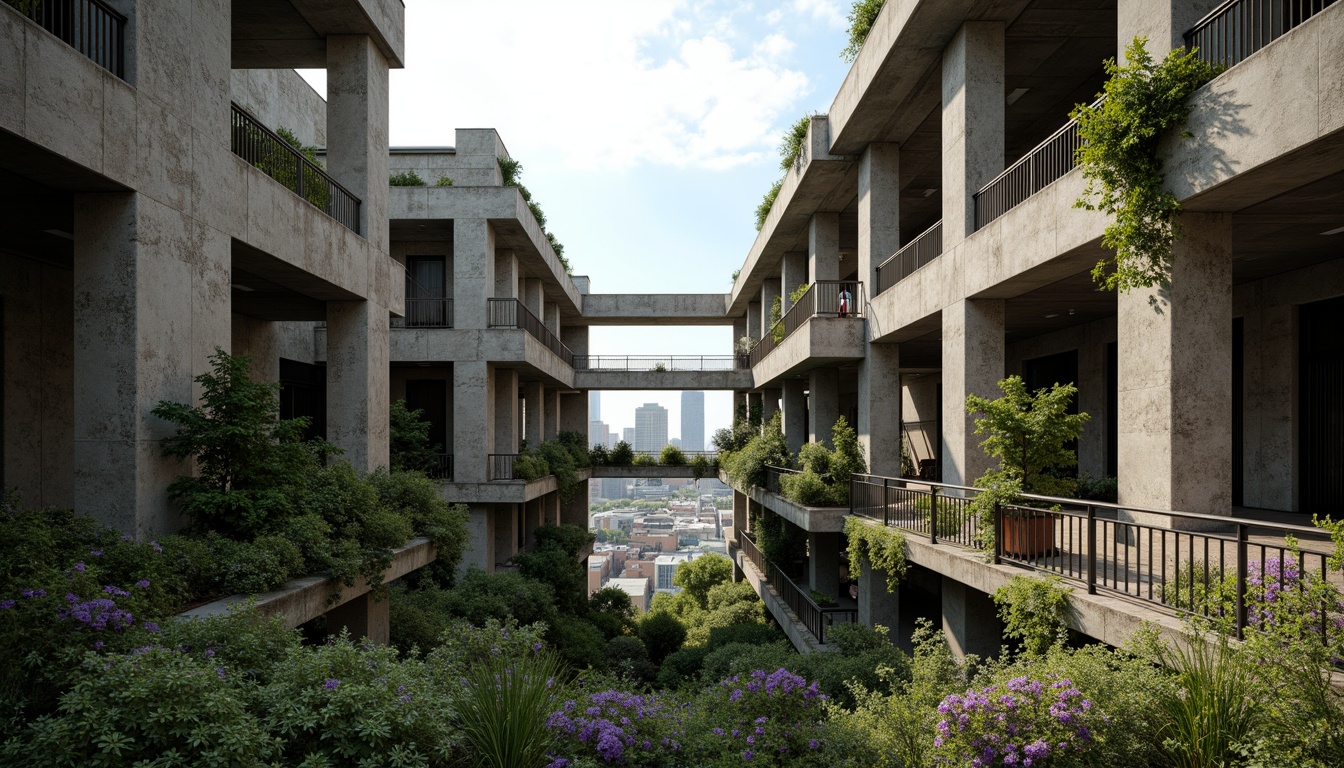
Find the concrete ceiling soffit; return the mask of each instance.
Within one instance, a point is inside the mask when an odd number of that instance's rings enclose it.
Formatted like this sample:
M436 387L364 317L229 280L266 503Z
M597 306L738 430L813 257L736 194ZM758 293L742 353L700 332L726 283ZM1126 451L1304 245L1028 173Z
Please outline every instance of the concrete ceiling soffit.
M365 34L370 36L393 68L404 68L405 30L405 8L401 0L290 0L295 8L321 36L344 34Z

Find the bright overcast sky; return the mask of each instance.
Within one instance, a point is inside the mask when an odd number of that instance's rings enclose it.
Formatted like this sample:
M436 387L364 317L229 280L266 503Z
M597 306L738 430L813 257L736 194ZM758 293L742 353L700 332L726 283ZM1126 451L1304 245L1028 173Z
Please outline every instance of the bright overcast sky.
M597 293L725 292L754 240L754 210L771 183L781 175L777 150L786 128L803 113L826 111L849 66L838 56L845 42L849 0L781 0L757 3L705 0L406 0L406 68L391 72L391 142L393 146L452 146L456 127L495 127L511 154L524 165L523 179L544 211L576 274L589 275ZM728 354L732 343L730 329L662 328L593 328L589 342L592 354ZM680 435L678 393L603 393L603 420L615 427L633 426L633 409L648 400L670 408L670 436ZM731 421L729 393L707 393L707 434ZM324 93L325 72L303 72Z

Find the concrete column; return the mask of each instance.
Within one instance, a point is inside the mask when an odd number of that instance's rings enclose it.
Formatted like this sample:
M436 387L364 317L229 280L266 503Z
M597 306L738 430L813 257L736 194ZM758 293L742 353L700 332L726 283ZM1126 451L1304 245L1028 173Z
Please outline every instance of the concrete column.
M809 441L814 442L826 441L829 446L831 441L832 429L840 415L839 404L839 371L834 368L817 368L809 374L808 414L809 430Z
M558 389L548 388L543 392L543 440L557 440L560 429L560 393ZM585 429L578 429L579 433L586 433Z
M494 519L495 514L493 505L471 504L469 508L468 529L469 533L468 542L459 570L459 575L472 567L489 573L494 571L496 543L496 527ZM455 468L455 474L460 474L460 470Z
M73 447L75 509L131 536L146 537L177 531L181 522L167 499L167 487L178 475L190 472L190 465L162 457L160 439L174 433L173 426L149 413L162 400L195 404L201 392L192 379L209 368L208 356L217 348L230 350L230 238L148 197L133 193L76 194L74 204L73 315Z
M761 305L760 302L751 302L748 306L748 312L746 320L746 335L758 341L763 338L762 325Z
M839 246L839 214L835 212L819 212L812 216L809 227L809 250L808 259L809 283L814 283L820 280L838 280L840 255Z
M490 562L492 572L497 565L509 562L518 551L518 531L521 517L517 504L495 504L493 508L493 550Z
M865 294L870 297L877 294L877 266L900 249L899 204L900 183L899 166L899 145L890 143L874 143L868 145L860 157L858 187L858 278L865 283Z
M540 316L546 328L558 337L560 336L561 326L559 305L553 302L545 302L543 315Z
M1216 515L1229 515L1231 499L1231 427L1232 247L1230 214L1191 212L1181 215L1183 234L1175 245L1169 288L1134 290L1118 296L1118 429L1119 498L1122 504Z
M867 558L863 556L860 566L861 570L858 579L858 623L871 628L879 625L889 628L893 634L898 630L900 622L900 609L899 594L887 591L886 573L875 569Z
M573 325L563 325L559 334L562 341L571 351L575 356L589 356L589 326Z
M543 315L544 298L541 280L536 278L524 278L522 282L522 293L520 297L525 307L540 319Z
M965 409L966 396L974 394L991 399L1002 395L996 383L1003 378L1005 364L1004 305L1003 300L977 300L965 299L942 310L942 374L943 396L942 477L944 482L969 486L993 465L979 444L981 439L974 434L974 419Z
M370 471L388 464L389 438L389 317L387 309L369 301L327 302L327 439L345 452L342 457L360 471Z
M494 420L493 427L495 448L494 453L506 454L518 452L519 431L518 426L519 394L518 372L512 369L496 368L494 372Z
M586 530L589 526L588 505L588 486L586 482L582 490L578 493L568 502L560 501L559 523L578 526Z
M544 518L543 505L543 498L538 498L526 503L523 507L523 522L526 546L527 552L535 552L537 544L535 535L537 528L541 526Z
M572 431L587 435L589 418L588 413L588 395L587 391L575 393L561 393L557 391L559 427L560 431Z
M808 532L809 560L809 588L836 599L839 599L839 551L841 547L840 534L832 532L826 533Z
M536 381L524 383L522 388L525 396L525 421L524 436L529 448L536 449L545 438L546 406L543 382Z
M807 404L804 380L797 378L793 378L782 381L782 422L789 452L796 455L804 443L808 442Z
M526 281L520 280L520 269L517 257L512 250L496 250L494 254L494 290L492 294L494 298L510 298L521 299L526 307L535 314L540 314L540 304L535 311L527 304L527 295L519 296L520 283L524 284L524 293L526 293ZM540 295L538 290L538 302Z
M327 57L327 171L360 201L360 232L380 251L386 253L390 249L389 202L389 65L375 43L367 35L330 35L326 37Z
M1160 59L1170 51L1184 45L1184 33L1192 27L1219 4L1221 0L1119 0L1117 10L1117 54L1122 60L1125 47L1137 36L1147 38L1146 50L1156 59Z
M969 653L984 658L998 657L1002 643L1002 634L996 608L990 596L947 576L942 576L941 595L943 633L955 658L964 659Z
M740 542L740 534L747 530L748 522L748 499L744 494L734 489L732 493L733 503L732 509L733 517L733 542L736 544Z
M775 414L780 412L781 389L766 389L762 391L762 401L763 405L762 416L762 425L767 424Z
M860 362L858 374L858 423L855 428L865 456L869 473L899 478L901 467L902 430L902 398L899 345L870 343L867 347L867 356Z
M766 278L762 284L762 299L761 303L762 313L762 328L764 332L769 332L773 326L770 319L772 315L774 300L780 296L780 280L776 278ZM781 318L783 312L781 303Z
M965 23L944 50L942 65L942 152L943 248L947 250L958 244L975 230L973 195L1004 169L1004 28L1001 22L976 21Z
M453 277L452 287L454 299L454 327L460 329L483 329L487 327L488 297L495 297L495 234L485 219L455 219L453 223L453 257L452 261Z
M385 645L389 642L390 624L390 602L386 597L377 601L370 593L365 594L343 602L326 613L328 637L338 635L344 628L354 642L360 642L365 639L376 644Z
M453 364L453 427L452 443L454 454L454 480L460 483L485 483L488 477L487 454L495 452L495 371L487 362L460 361Z
M788 312L793 303L790 299L791 294L798 286L807 284L809 280L808 254L803 252L786 252L782 258L781 281L781 290L784 314Z
M1248 287L1255 291L1254 300L1244 319L1243 502L1246 506L1282 510L1300 510L1297 494L1298 444L1295 417L1298 411L1298 356L1299 324L1296 306L1289 304L1275 304L1258 283Z
M738 354L740 351L738 347L739 340L748 335L746 317L742 317L733 320L733 336L732 340L733 354Z

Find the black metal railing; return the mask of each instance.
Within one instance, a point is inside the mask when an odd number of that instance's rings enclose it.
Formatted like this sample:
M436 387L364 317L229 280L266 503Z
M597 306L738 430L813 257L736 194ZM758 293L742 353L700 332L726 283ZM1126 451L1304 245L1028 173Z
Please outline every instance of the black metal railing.
M1081 141L1076 122L1071 120L1000 174L974 195L976 230L980 229L1069 172L1076 166L1076 154ZM1092 106L1100 104L1099 99Z
M807 290L778 322L764 332L762 340L749 352L749 364L754 367L781 342L811 318L820 316L843 317L861 317L863 283L859 281L817 281L809 286Z
M487 327L492 328L521 328L531 335L564 361L569 366L574 367L574 355L519 299L502 299L490 298L488 302L488 312Z
M1336 0L1228 0L1209 13L1184 35L1186 48L1196 50L1196 58L1224 68L1234 66L1262 48L1333 4Z
M519 454L487 454L487 480L515 480L514 467Z
M994 560L1052 574L1085 586L1088 594L1105 593L1157 606L1179 615L1198 615L1224 621L1240 636L1248 625L1247 589L1300 587L1307 573L1330 579L1329 559L1333 550L1319 528L1025 494L1017 504L993 506L987 520L970 507L979 489L948 484L856 474L851 478L851 513L943 543L977 547L983 526L993 524Z
M779 495L783 495L782 482L782 476L794 474L801 474L800 470L794 470L770 465L766 465L765 469L766 473L766 488L767 492Z
M724 371L749 369L749 359L747 355L660 356L654 355L621 356L617 355L575 355L573 367L577 370L628 371Z
M916 270L939 257L942 252L942 224L940 220L901 248L878 266L878 293L883 292L906 278Z
M809 593L801 588L778 566L766 559L752 538L745 532L739 532L740 548L744 556L766 580L798 619L821 644L825 644L827 628L838 624L857 623L857 609L840 607L820 607L811 598Z
M358 234L361 201L332 178L316 163L237 104L232 104L231 138L232 151L244 160L279 182L308 202Z
M22 13L100 66L121 79L125 79L124 33L126 18L101 0L42 0Z
M394 326L409 328L453 328L453 299L447 298L405 298L405 316L399 322L394 320Z
M909 457L918 478L928 480L939 481L939 464L941 448L937 420L927 420L916 422L903 422L902 431Z
M438 480L452 481L454 476L453 471L453 454L435 454L435 461L433 465L426 474L431 478Z

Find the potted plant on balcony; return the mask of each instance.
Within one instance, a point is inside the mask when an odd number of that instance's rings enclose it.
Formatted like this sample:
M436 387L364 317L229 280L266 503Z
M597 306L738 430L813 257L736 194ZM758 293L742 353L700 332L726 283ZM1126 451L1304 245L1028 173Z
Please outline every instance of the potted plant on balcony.
M1057 384L1030 394L1020 376L1012 376L997 383L1004 396L992 400L974 395L967 396L966 407L971 414L984 414L975 419L975 434L985 436L980 446L999 463L973 482L981 491L971 503L982 519L980 545L990 551L995 545L993 517L995 507L1010 504L1015 509L1004 513L1004 553L1017 556L1036 557L1054 549L1054 515L1026 512L1021 495L1027 493L1051 496L1070 496L1077 482L1063 473L1076 464L1076 454L1067 444L1077 439L1089 417L1086 413L1069 414L1069 406L1077 391L1073 384Z

